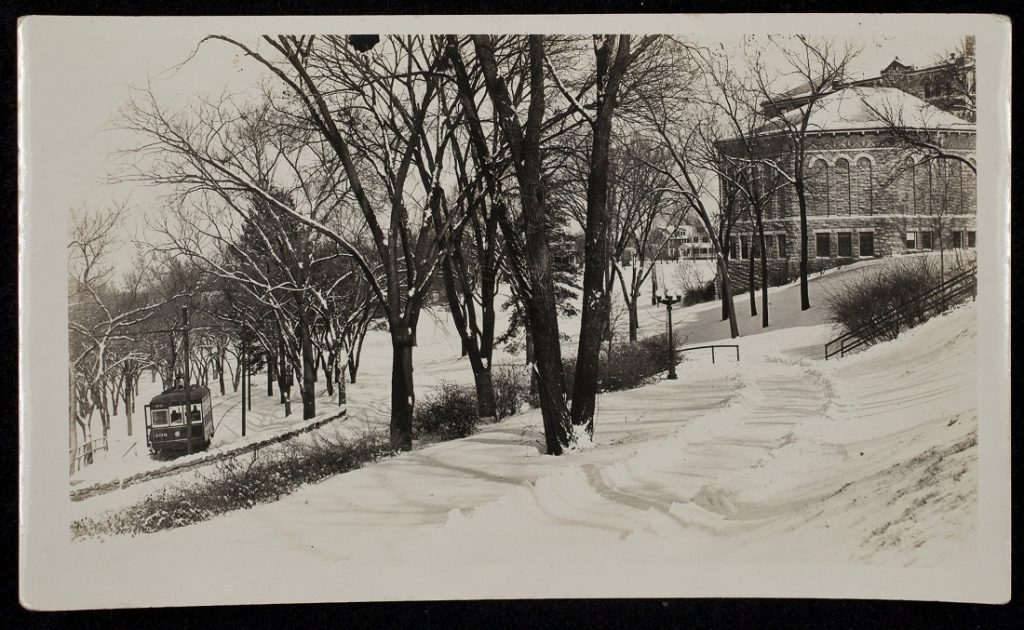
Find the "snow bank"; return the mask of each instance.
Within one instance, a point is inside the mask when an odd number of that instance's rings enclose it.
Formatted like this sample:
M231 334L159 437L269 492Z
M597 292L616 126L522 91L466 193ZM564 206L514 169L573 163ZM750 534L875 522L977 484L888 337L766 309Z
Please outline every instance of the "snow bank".
M174 563L182 546L209 550L190 561L189 573L202 577L177 591L173 604L201 601L206 587L230 579L244 595L239 601L296 601L379 598L588 594L586 580L573 589L571 575L620 575L620 593L630 594L631 577L659 568L728 564L774 566L946 566L971 553L975 543L976 487L975 312L970 303L899 338L840 361L813 360L792 349L827 328L781 330L743 339L740 362L693 357L679 366L679 380L600 397L595 447L560 458L540 455L539 413L534 410L506 420L466 439L439 444L330 479L275 502L185 528L129 539L92 540L74 544L69 567L102 561L106 571L80 587L91 602L109 602L113 593L161 604L160 596L135 586L149 574L136 557L145 548L145 567ZM658 593L688 594L679 584L658 584ZM466 580L485 568L492 579ZM392 590L411 581L420 585L408 592Z

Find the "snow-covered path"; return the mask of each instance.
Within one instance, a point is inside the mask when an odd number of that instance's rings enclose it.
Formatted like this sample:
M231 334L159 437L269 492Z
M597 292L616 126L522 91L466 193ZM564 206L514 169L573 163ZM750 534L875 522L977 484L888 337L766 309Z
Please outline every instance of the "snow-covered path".
M700 593L699 584L670 581L656 586L631 579L652 571L670 575L707 564L765 562L802 567L819 565L940 566L972 553L976 523L976 423L974 306L966 306L910 332L900 339L837 362L809 360L786 351L828 336L828 326L794 328L742 338L741 362L695 357L679 366L679 380L601 397L596 446L558 459L540 455L539 413L521 414L463 440L439 444L333 478L272 503L185 528L131 538L83 541L71 547L71 567L102 561L105 572L78 586L83 599L108 605L141 597L155 605L199 602L214 587L220 602L481 597L539 594L547 596L619 594ZM147 587L154 565L175 567L190 577L158 592ZM203 548L201 555L182 555L181 549ZM235 584L225 599L222 584ZM586 575L582 590L573 578Z

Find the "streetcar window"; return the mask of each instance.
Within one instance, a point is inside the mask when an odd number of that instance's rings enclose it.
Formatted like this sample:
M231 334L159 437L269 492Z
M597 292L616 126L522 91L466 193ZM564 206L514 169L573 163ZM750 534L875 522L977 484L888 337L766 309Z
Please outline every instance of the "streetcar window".
M179 410L172 411L170 416L171 420L170 425L177 425L182 424L182 416Z
M202 421L202 417L200 411L195 405L191 405L189 413L190 423L198 423Z
M155 426L166 426L168 421L167 414L167 410L151 410L152 424Z

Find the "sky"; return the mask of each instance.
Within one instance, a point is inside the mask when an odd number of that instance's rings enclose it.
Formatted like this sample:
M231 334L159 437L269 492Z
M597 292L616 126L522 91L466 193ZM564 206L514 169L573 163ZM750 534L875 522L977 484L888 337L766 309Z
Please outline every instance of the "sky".
M126 239L139 230L144 215L161 208L161 191L137 184L110 183L117 172L117 151L137 142L131 133L117 129L117 111L128 101L132 88L151 85L160 100L170 108L185 106L198 95L251 91L263 75L260 68L223 42L207 42L196 52L197 42L208 33L234 30L250 43L261 30L238 30L238 22L219 19L188 20L165 18L31 18L21 26L23 149L23 172L29 193L25 210L53 212L64 224L72 207L99 211L126 200L132 212L125 228ZM865 31L851 26L848 32L865 46L853 70L861 76L874 76L897 55L906 63L926 65L954 44L962 35L940 30ZM727 49L739 41L741 31L735 29L692 36L709 44L723 42ZM126 247L115 264L123 270L132 262Z

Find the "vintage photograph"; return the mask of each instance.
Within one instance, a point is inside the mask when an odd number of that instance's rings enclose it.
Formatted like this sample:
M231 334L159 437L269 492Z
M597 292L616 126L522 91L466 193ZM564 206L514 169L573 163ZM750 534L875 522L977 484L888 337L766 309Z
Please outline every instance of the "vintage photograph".
M1009 599L1008 159L1009 23L989 16L695 16L588 16L554 25L531 18L25 18L20 27L22 366L21 602L34 610L291 602L578 597L838 597L999 602Z

